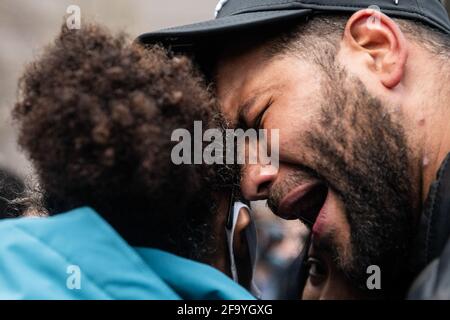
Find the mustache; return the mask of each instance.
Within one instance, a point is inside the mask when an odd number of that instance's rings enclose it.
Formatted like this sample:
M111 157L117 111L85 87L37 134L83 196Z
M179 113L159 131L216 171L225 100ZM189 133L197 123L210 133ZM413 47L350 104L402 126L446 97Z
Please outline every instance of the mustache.
M277 196L273 195L271 195L267 200L267 206L275 215L278 210L280 201L281 201L281 198Z

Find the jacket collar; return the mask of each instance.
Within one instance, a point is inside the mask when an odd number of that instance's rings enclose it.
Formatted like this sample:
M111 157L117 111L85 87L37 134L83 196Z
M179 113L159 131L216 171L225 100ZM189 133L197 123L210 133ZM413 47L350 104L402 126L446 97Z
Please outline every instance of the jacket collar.
M254 298L249 292L219 271L207 265L183 258L161 250L148 248L136 248L136 250L151 269L158 274L161 278L173 291L184 299L195 300L253 300Z
M436 258L440 256L450 236L450 153L444 160L437 174L437 178L431 185L429 192L421 218L418 235L416 241L416 252L414 264L416 271L419 271Z
M76 265L81 271L84 290L73 290L73 296L77 299L105 298L110 299L181 299L178 295L167 285L155 271L151 269L133 248L99 215L92 209L88 207L83 207L50 217L13 219L9 222L17 229L28 236L17 239L25 247L30 247L34 243L38 243L41 254L41 267L43 274L49 280L65 286L65 282L49 276L48 271L53 265ZM60 267L61 271L67 269ZM24 261L29 257L23 257Z
M45 218L37 218L11 219L10 223L30 238L36 239L41 246L40 251L49 253L41 264L50 264L61 263L79 266L83 273L84 284L90 288L95 288L98 293L97 297L116 299L253 299L249 293L225 275L212 267L199 263L159 250L148 248L136 248L129 245L102 217L89 207L82 207L56 216ZM77 296L74 292L75 298L93 298L90 296ZM49 262L48 257L57 257ZM91 291L81 290L79 294ZM66 284L62 280L56 282Z

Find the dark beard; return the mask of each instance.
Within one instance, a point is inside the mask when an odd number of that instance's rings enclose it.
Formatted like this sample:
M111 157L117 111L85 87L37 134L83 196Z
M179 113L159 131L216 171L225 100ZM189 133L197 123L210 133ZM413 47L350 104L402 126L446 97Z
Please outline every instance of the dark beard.
M369 275L366 272L368 265L378 265L381 269L382 289L379 293L385 296L395 296L403 294L407 280L407 271L406 264L413 232L414 220L414 193L409 155L404 129L394 122L387 110L378 99L371 96L359 80L349 78L344 71L337 68L327 71L328 79L324 82L326 100L322 108L320 122L302 137L304 144L313 154L314 168L338 195L344 203L346 215L351 231L351 260L338 266L360 289L367 290L366 282ZM335 248L334 252L339 253Z

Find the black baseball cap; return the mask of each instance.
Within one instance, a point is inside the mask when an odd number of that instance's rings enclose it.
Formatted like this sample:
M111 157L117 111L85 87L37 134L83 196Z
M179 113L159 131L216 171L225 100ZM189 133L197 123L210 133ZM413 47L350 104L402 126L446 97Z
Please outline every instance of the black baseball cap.
M149 44L160 43L171 48L175 51L183 51L188 48L200 44L204 46L211 40L216 40L222 35L235 33L248 29L255 28L262 33L279 23L307 18L317 14L338 13L349 14L365 8L378 8L384 13L392 17L416 20L435 28L446 34L450 34L450 22L448 14L440 0L220 0L215 11L216 18L208 21L170 28L143 34L138 37L137 41L143 44Z

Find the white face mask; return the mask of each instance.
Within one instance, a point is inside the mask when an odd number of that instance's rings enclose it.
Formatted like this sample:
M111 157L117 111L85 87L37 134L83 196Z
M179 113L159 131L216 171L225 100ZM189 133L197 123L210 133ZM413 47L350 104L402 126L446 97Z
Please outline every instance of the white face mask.
M247 240L250 258L252 274L251 288L250 291L257 297L259 297L260 293L254 282L253 278L255 271L257 256L256 258L257 248L257 240L256 227L254 222L252 218L251 209L246 205L240 202L234 202L232 210L232 215L229 222L226 227L226 231L227 237L229 254L230 258L231 271L232 277L235 282L238 282L238 274L235 260L233 244L234 237L236 224L238 220L241 209L243 208L247 209L250 215L250 223L246 229L246 233L245 235Z

